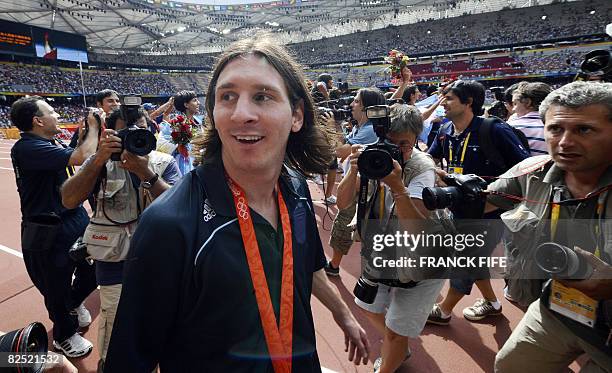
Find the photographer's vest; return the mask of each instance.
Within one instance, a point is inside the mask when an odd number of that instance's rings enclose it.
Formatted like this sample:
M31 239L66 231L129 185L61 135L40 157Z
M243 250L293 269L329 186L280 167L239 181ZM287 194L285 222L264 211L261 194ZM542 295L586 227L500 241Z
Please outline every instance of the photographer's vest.
M507 250L512 257L513 264L508 271L508 282L510 295L522 304L529 304L539 298L546 297L548 292L542 293L543 280L538 280L543 276L535 263L534 254L535 248L540 244L547 241L551 241L551 231L549 222L552 216L552 204L540 202L554 200L555 181L562 177L562 170L556 167L548 155L528 158L500 177L511 177L513 172L521 174L514 179L520 186L524 200L517 205L511 210L505 212L500 216L505 225L512 234L511 241L506 243ZM610 265L612 261L612 197L609 190L596 197L602 204L601 212L596 219L592 219L594 228L601 229L601 247L598 247L598 256ZM612 300L599 301L599 311L608 327L612 329ZM597 189L612 184L612 166L599 179ZM590 342L597 346L597 340ZM612 345L608 345L609 351L612 351ZM533 170L524 175L525 170ZM595 248L582 248L591 251ZM612 330L608 334L612 336ZM560 185L566 184L562 181Z
M83 241L87 246L87 251L92 259L110 262L116 262L124 260L128 252L131 237L135 230L141 213L153 200L149 192L140 187L136 189L128 171L119 167L120 163L109 160L106 164L106 178L102 180L96 198L97 204L95 213L91 218L83 237ZM154 173L161 175L173 160L171 156L153 150L148 156L148 166Z

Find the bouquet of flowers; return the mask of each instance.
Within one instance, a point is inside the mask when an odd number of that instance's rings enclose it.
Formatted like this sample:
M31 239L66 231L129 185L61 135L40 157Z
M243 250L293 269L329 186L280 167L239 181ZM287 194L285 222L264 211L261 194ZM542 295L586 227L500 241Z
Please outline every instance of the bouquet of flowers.
M171 129L171 139L174 144L177 144L177 149L178 153L185 157L189 157L189 150L187 146L195 135L197 134L197 128L193 122L182 115L179 115L169 121Z
M403 68L407 66L409 62L409 58L407 55L400 51L394 49L389 52L388 57L385 57L385 62L392 65L388 68L391 70L392 78L398 80L402 78L401 72Z

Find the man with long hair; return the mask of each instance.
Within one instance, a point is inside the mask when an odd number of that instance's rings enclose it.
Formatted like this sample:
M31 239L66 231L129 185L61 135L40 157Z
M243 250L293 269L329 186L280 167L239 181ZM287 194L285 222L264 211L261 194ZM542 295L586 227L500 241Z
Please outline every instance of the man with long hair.
M315 123L315 111L300 68L284 48L263 37L235 42L220 58L211 76L206 105L208 122L202 136L195 141L200 165L146 210L135 234L125 266L123 291L107 358L106 372L151 372L158 363L163 372L319 372L321 368L317 355L310 298L311 292L328 308L344 333L349 358L357 364L367 361L368 345L364 332L324 273L325 257L317 229L313 206L304 176L324 172L330 160L330 149Z

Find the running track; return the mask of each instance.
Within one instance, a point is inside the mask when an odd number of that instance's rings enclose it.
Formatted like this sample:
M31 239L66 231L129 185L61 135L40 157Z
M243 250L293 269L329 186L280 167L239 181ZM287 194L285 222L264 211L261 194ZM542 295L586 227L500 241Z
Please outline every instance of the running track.
M462 319L462 309L473 304L479 293L476 289L471 295L463 299L456 308L450 326L426 326L420 338L411 341L412 357L398 372L425 372L429 373L446 372L493 372L494 357L522 316L523 311L502 298L504 315L474 323ZM20 218L19 201L10 159L10 149L15 140L0 139L0 330L5 332L22 327L35 320L41 321L50 330L51 324L43 304L42 297L33 286L27 274L21 257L20 240ZM319 356L325 371L348 372L372 372L372 365L355 367L348 362L344 348L344 338L329 312L313 296L312 305L315 321ZM373 357L379 356L381 337L368 323L365 317L353 303L352 290L359 275L359 249L355 244L348 256L343 260L341 278L331 280L368 333ZM330 226L337 209L331 207L327 216L325 207L321 202L323 194L320 186L310 183L311 191L315 204L320 234L325 247L326 254L331 255L331 249L328 244ZM83 335L96 345L99 298L96 290L87 300L86 305L92 313L93 323ZM95 372L98 356L96 348L88 357L72 360L81 372ZM495 280L494 285L497 294L501 297L503 284L502 280ZM581 362L572 364L573 371L579 370Z

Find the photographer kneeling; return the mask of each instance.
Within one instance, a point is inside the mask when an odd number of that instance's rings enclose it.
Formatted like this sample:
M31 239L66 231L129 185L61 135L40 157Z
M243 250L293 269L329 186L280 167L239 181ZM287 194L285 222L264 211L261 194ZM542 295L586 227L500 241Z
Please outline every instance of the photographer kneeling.
M123 261L127 254L132 235L136 229L141 212L180 178L175 159L169 155L155 151L155 138L147 128L146 113L139 105L123 105L121 109L114 110L106 119L108 128L102 133L97 152L86 161L73 178L66 181L62 187L62 204L68 208L79 205L93 192L97 206L83 237L87 252L81 254L96 260L96 278L100 287L101 317L99 324L98 340L100 356L98 370L102 371L104 361L121 292Z
M347 208L364 190L362 180L366 180L374 194L364 206L360 200L358 224L362 238L362 255L364 263L368 261L372 248L369 244L373 232L382 228L375 221L386 222L387 228L393 225L393 229L383 228L384 234L397 228L397 232L403 230L413 233L422 232L424 221L432 216L421 201L423 188L434 186L435 178L434 163L430 156L413 147L424 125L418 109L405 105L395 105L389 110L388 106L379 105L367 108L368 118L372 120L379 139L377 145L369 145L364 152L362 145L353 145L350 157L350 169L338 187L338 209ZM381 356L374 364L375 372L394 372L409 355L408 338L417 338L424 327L429 313L443 284L440 279L426 279L419 281L395 278L389 281L370 278L364 281L363 274L354 293L359 297L354 301L366 311L368 318L384 337ZM358 288L365 283L372 290L368 300L363 296L365 291ZM384 150L389 154L385 162L379 162ZM389 167L381 172L383 163ZM370 113L379 117L373 120ZM383 250L394 250L386 246ZM385 116L382 110L388 111Z

